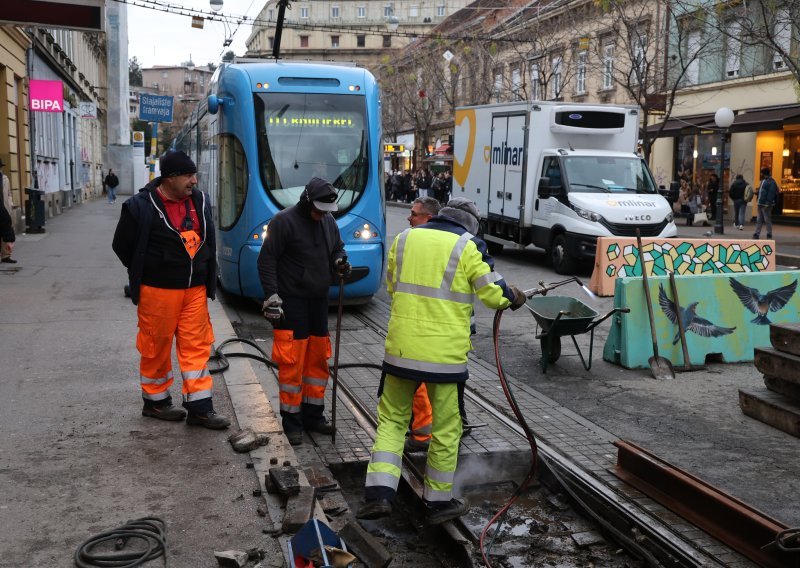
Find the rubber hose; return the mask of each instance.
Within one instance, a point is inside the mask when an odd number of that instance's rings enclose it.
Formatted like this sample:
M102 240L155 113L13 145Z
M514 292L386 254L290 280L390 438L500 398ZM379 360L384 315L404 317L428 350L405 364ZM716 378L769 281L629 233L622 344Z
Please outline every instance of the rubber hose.
M116 568L132 568L140 566L163 555L165 568L167 566L166 547L166 523L158 517L144 517L128 521L123 525L114 529L92 536L81 544L76 551L74 557L75 565L79 568L109 567ZM94 553L92 549L104 543L113 542L117 550L124 548L127 542L132 539L141 540L146 545L146 549L128 553L124 552L112 554L104 553Z

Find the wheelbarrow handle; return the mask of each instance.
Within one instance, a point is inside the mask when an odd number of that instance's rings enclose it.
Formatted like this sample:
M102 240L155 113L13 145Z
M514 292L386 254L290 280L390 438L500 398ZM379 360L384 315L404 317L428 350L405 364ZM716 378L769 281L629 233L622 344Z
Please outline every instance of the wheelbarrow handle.
M598 319L594 321L587 327L586 331L589 331L616 313L630 313L630 308L626 307L618 307L613 309L603 316Z

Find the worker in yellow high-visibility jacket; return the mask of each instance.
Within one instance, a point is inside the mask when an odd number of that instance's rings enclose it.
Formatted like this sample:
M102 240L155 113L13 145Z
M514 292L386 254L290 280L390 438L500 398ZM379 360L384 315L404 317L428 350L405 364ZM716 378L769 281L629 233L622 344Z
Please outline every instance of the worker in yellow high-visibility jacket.
M458 405L458 383L467 379L467 355L471 348L469 323L475 294L488 307L494 309L517 308L525 304L525 295L514 287L506 284L501 275L495 272L484 242L475 236L479 227L480 214L474 203L464 198L452 199L427 225L405 230L396 238L389 252L387 268L387 287L392 300L383 367L386 377L378 408L378 429L367 472L365 496L367 502L355 515L362 519L374 519L389 515L400 477L404 438L412 408L413 397L419 383L426 383L433 414L432 437L428 453L424 481L424 496L428 524L438 524L465 514L469 507L465 499L452 497L462 425Z

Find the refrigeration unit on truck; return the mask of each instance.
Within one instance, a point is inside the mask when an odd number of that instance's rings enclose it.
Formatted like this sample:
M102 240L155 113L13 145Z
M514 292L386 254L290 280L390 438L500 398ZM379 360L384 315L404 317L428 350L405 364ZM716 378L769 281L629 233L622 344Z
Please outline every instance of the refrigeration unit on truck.
M635 153L639 129L639 109L634 106L617 106L525 101L457 108L455 115L453 197L467 197L475 201L482 212L483 239L495 254L504 246L524 247L530 244L547 250L557 273L571 273L580 260L594 258L597 238L605 236L634 236L638 227L642 236L673 237L677 233L670 205L660 193L644 160Z

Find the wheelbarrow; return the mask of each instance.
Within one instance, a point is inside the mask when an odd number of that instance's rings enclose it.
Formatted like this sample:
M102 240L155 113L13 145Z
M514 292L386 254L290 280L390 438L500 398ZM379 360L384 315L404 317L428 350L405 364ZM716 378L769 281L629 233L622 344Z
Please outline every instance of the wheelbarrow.
M631 310L625 307L621 308L615 308L602 317L594 310L574 297L560 296L548 296L542 295L529 297L525 305L531 312L542 331L535 336L540 340L542 355L541 360L542 372L546 373L548 364L555 363L561 355L561 338L565 336L571 337L585 370L590 370L592 359L594 328L615 313L627 313ZM591 334L588 357L588 362L576 341L575 336L588 332Z

